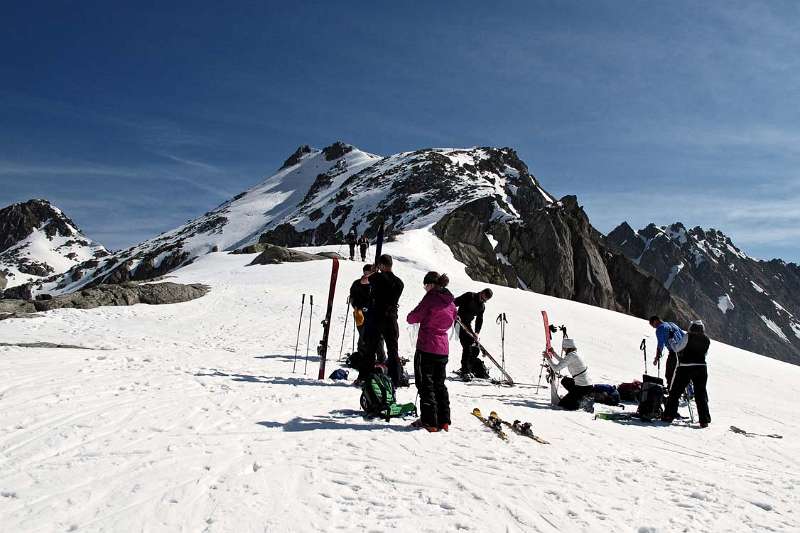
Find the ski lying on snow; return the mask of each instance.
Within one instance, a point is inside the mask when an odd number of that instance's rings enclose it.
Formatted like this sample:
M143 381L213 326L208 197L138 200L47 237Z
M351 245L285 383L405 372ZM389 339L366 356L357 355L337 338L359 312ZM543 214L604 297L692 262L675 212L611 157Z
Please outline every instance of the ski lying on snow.
M476 407L473 409L472 414L477 418L485 425L491 429L498 437L505 441L508 441L508 437L502 429L502 424L496 416L496 413L492 412L489 419L485 418L481 413L480 409ZM494 418L491 416L494 415Z
M500 371L507 385L513 386L514 382L510 375L506 371L486 349L481 343L476 340L474 334L472 334L468 328L466 328L460 318L456 316L456 321L462 329L472 336L482 355L491 361L494 366Z
M757 436L773 438L782 440L783 436L778 434L764 434L749 432L735 426L730 426L730 430L735 433L747 436L748 437L753 437Z
M506 426L519 435L528 437L541 444L550 444L549 442L536 435L532 432L531 425L528 421L524 423L518 420L516 420L512 423L502 419L493 411L488 418L491 420L496 419L502 424Z

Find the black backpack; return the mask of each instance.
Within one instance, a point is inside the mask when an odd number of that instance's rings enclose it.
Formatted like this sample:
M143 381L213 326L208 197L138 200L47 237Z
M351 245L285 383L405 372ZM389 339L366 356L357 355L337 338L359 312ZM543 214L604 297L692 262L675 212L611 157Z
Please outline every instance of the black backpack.
M639 396L639 402L637 410L637 414L641 420L650 421L660 419L663 413L664 387L659 383L652 381L646 381L642 384Z

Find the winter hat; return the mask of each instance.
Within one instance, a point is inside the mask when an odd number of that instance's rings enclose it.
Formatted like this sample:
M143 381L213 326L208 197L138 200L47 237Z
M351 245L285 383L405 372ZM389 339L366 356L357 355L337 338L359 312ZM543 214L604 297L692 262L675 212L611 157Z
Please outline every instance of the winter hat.
M569 338L564 338L562 342L562 349L566 350L567 349L575 349L576 347L575 342L573 339Z
M691 324L689 330L693 332L703 333L705 328L704 329L704 324L702 320L694 320Z

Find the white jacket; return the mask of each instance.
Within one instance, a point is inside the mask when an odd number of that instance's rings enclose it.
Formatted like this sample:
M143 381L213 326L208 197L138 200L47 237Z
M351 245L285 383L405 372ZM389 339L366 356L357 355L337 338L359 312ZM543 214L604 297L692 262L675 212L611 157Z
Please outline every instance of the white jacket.
M558 362L554 364L552 360L546 359L549 366L557 373L566 366L569 372L574 379L577 386L591 386L592 382L588 374L588 367L581 359L576 350L567 353L562 359L555 354L552 359Z

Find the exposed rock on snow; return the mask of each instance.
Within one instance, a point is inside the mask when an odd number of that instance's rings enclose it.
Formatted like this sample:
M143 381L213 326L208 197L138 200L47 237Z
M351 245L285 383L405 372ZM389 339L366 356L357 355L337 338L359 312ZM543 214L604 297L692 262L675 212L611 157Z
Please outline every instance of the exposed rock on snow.
M327 259L326 257L319 255L307 253L302 251L289 249L284 247L266 244L262 245L264 249L249 265L256 265L277 264L287 262L301 262Z
M208 292L209 288L201 284L186 285L168 282L149 284L128 283L112 285L102 285L81 290L70 294L59 296L46 300L38 300L34 302L35 310L40 311L45 311L62 308L90 309L102 306L126 306L140 303L154 305L172 304L190 301L203 296Z

